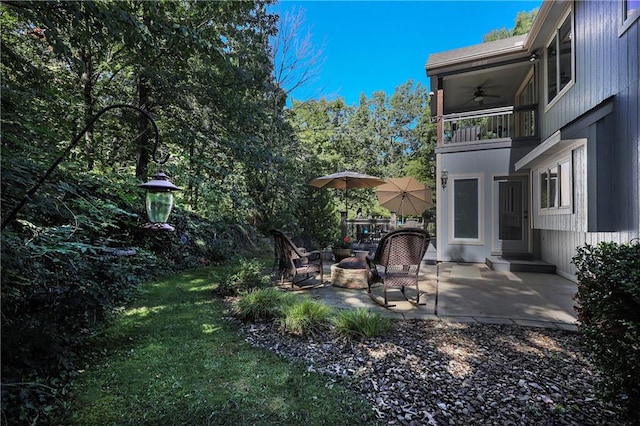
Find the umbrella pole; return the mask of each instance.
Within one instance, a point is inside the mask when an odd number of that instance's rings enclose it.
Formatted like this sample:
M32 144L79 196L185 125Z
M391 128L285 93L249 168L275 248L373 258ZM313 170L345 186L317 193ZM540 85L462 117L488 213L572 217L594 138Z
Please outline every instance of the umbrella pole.
M348 219L348 193L349 177L346 177L345 180L345 210L346 216Z

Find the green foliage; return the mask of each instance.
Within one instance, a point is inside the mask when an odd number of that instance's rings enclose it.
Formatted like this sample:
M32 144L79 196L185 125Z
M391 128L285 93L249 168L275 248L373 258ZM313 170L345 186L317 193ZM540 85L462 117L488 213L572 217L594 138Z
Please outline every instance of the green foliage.
M10 422L24 423L43 414L66 384L70 372L77 370L77 354L88 336L98 332L106 320L125 303L139 296L139 282L185 269L229 263L237 256L251 256L258 236L275 227L311 236L319 247L328 246L337 233L345 192L310 188L307 183L314 177L348 168L384 177L398 174L409 161L429 162L432 140L424 87L408 82L391 99L379 93L374 100L363 99L361 108L346 107L343 100L310 102L286 110L286 95L273 79L268 40L276 30L276 16L267 11L270 2L133 2L129 1L59 2L24 1L0 3L2 64L1 163L2 218L6 216L97 111L113 103L145 105L152 114L161 132L160 158L172 154L162 168L180 188L171 221L176 233L149 233L140 229L145 216L142 192L136 186L155 170L149 165L153 139L146 120L131 111L113 110L101 117L45 183L2 234L2 357L3 407ZM376 211L374 190L359 190L349 194L349 205ZM264 284L255 269L221 287L235 289ZM380 156L362 156L363 152L383 152Z
M374 337L382 335L389 331L392 325L391 320L369 310L364 308L360 308L353 310L340 310L333 319L334 331L340 336L348 338L361 337Z
M255 260L240 259L237 272L231 273L221 281L220 285L216 289L216 294L220 296L234 296L254 289L265 288L272 285L271 276L265 272L265 266L262 262Z
M331 247L335 249L346 249L351 247L351 239L347 236L343 238L342 237L335 240L332 245Z
M235 316L241 320L256 320L273 319L281 317L287 308L295 303L297 296L292 293L285 292L277 288L256 288L242 293L238 299L234 300L232 306Z
M640 403L640 317L640 243L636 242L629 244L619 244L611 242L603 242L595 246L587 245L579 247L573 261L577 268L578 288L577 298L578 304L577 309L580 326L597 367L603 374L603 389L611 400L626 406L630 414Z
M41 423L77 425L237 425L241 424L268 425L376 424L369 405L364 402L362 396L334 383L327 384L327 377L307 372L304 365L285 360L268 351L252 348L239 336L234 323L226 320L227 315L225 303L210 297L215 284L209 278L211 270L203 269L162 278L142 285L143 293L136 301L127 306L101 334L92 338L89 347L93 355L84 358L87 368L74 382L66 400L71 401L61 416L41 418ZM238 265L231 264L211 268L221 276ZM25 422L11 422L8 424L29 424Z
M522 11L517 14L514 24L514 28L508 29L504 28L492 30L483 36L483 42L489 42L507 38L514 36L526 34L530 31L533 22L538 12L537 8L528 12Z
M330 318L332 314L332 309L328 306L320 302L315 301L308 298L304 298L298 302L286 308L280 321L281 330L287 333L302 336L316 334L328 329L330 325Z
M45 423L49 412L60 407L57 401L66 390L68 381L78 369L78 356L88 337L100 331L105 321L124 304L139 296L139 283L155 276L210 263L201 261L211 255L209 244L197 244L194 238L185 241L179 236L187 234L207 239L214 239L216 228L200 219L180 220L184 215L179 208L174 217L179 223L177 233L149 233L140 229L143 204L135 182L99 175L85 174L81 182L60 169L23 210L16 221L2 231L2 380L3 384L2 403L5 416L15 422L24 422L40 417ZM21 188L29 185L31 175L38 175L39 169L22 160L12 159L2 156L2 193L9 200Z

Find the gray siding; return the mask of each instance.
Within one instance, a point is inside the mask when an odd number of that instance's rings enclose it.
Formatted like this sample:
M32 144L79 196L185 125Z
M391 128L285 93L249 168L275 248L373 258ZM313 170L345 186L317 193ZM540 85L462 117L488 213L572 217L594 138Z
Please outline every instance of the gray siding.
M621 25L620 8L619 2L597 1L581 1L573 3L575 43L575 85L565 94L546 113L541 105L541 131L543 140L576 118L587 112L609 97L615 95L630 100L622 114L628 117L627 112L631 113L631 117L638 117L638 83L639 75L638 48L639 42L638 21L619 37L618 33ZM540 99L544 99L544 79L540 76Z
M577 247L585 244L586 240L586 233L581 232L551 231L545 230L540 231L541 260L556 265L556 272L565 277L575 281L575 267L572 263L572 258L575 256Z
M619 2L597 1L573 2L576 65L574 86L547 111L541 106L541 129L543 140L559 129L569 128L571 137L588 137L589 143L573 151L574 181L574 206L572 215L543 216L534 211L533 227L539 230L540 253L542 260L556 264L559 272L570 277L576 273L571 261L577 246L607 241L625 243L640 236L640 140L638 124L640 120L639 52L640 34L638 21L621 33L622 20ZM613 112L608 116L581 129L575 125L576 118L587 116L611 96L613 100ZM540 83L541 95L546 88Z
M551 37L552 22L571 4L573 14L575 69L573 85L547 110L544 100L546 91L543 60L535 64L539 104L539 129L542 142L557 132L560 137L555 146L548 144L538 158L530 163L530 213L532 231L531 250L536 257L556 265L559 273L568 277L575 276L575 269L571 261L578 246L606 241L624 243L640 236L640 138L639 134L640 110L639 60L640 32L638 19L623 32L620 1L596 1L544 2L552 9L551 18L540 26L540 33L535 35L533 48L539 53L542 44ZM438 260L456 260L480 262L490 255L492 242L492 207L491 192L494 176L514 173L513 164L532 149L515 140L510 147L497 145L476 150L475 145L451 147L441 146L436 149L438 172L447 168L451 179L457 176L481 176L483 220L483 242L453 245L450 241L450 187L444 190L438 187ZM567 215L540 211L537 198L539 181L536 170L567 154L567 146L571 147L573 198L572 208ZM482 72L500 74L501 70L486 68ZM460 72L456 69L447 72Z

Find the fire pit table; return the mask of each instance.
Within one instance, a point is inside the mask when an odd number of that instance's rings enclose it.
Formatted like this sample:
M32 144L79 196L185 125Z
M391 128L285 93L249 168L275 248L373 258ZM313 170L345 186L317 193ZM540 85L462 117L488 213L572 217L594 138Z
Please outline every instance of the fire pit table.
M349 257L336 264L331 265L331 281L334 286L353 289L366 289L367 287L368 272L365 260L359 257Z

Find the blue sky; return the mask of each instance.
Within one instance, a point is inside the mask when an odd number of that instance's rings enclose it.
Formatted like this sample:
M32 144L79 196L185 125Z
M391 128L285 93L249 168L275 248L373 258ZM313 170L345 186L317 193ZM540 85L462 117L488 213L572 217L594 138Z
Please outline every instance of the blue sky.
M530 11L540 6L542 1L432 1L313 1L285 0L274 6L280 13L293 8L303 9L305 17L304 27L308 27L313 36L314 47L323 47L324 61L316 79L293 92L292 97L301 100L324 97L331 99L341 96L348 105L357 104L361 92L370 98L374 91L383 91L391 95L396 87L410 80L421 83L429 89L429 84L424 69L429 54L480 43L484 34L494 29L513 28L518 11Z

